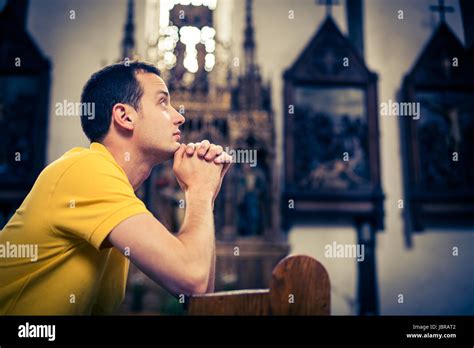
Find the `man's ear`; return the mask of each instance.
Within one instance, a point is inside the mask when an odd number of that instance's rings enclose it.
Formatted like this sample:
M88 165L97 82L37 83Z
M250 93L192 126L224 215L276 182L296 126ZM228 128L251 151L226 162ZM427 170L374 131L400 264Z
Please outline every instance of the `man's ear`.
M112 113L112 120L119 128L124 129L131 131L134 129L134 124L136 117L136 112L133 108L126 104L118 103L113 106Z

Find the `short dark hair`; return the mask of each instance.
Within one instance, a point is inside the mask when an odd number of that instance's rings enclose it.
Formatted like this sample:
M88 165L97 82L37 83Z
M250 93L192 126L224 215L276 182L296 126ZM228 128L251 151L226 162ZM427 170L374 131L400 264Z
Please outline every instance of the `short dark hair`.
M160 72L156 67L150 64L142 62L129 62L128 64L120 63L107 66L92 75L85 85L82 92L81 99L81 103L94 103L95 113L94 118L81 117L82 129L91 142L103 140L110 128L113 106L118 103L128 104L138 111L140 108L140 100L143 94L143 89L136 77L136 73L152 73L159 76Z

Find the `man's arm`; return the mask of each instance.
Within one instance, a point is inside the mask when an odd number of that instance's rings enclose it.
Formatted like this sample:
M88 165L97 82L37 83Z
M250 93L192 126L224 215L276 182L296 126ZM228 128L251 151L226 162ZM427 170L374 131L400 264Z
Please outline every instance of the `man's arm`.
M215 276L216 256L216 251L215 242L214 244L214 248L209 277L206 293L211 293L215 291Z
M207 140L203 141L198 143L191 143L186 146L186 153L189 155L193 155L194 151L197 151L199 157L208 160L215 160L216 163L223 163L224 165L223 169L221 173L221 179L217 190L213 198L213 203L212 207L214 208L214 201L220 189L223 179L225 175L229 169L232 163L232 157L225 153L221 146L215 146ZM206 293L210 293L215 291L215 279L216 257L216 252L215 237L212 246L213 244L213 249L208 283Z
M186 197L186 211L183 223L177 237L184 245L194 260L204 268L199 271L204 275L198 279L203 281L195 292L200 293L205 293L208 287L208 283L211 276L208 271L212 268L215 240L215 236L214 220L212 208L212 196L203 192L189 190L185 193Z
M184 145L175 154L174 169L181 186L185 190L186 200L186 209L184 221L180 232L175 236L168 231L159 221L149 214L142 214L130 217L112 230L106 240L122 252L128 247L131 261L152 279L176 295L183 294L187 295L206 292L213 286L214 280L215 244L212 206L214 197L222 179L222 165L207 162L198 158L196 153L190 156L184 154Z
M140 214L126 219L111 231L106 239L121 252L129 251L129 258L136 266L153 280L161 285L174 295L185 294L201 293L207 284L205 271L192 251L188 249L186 244L172 234L157 220L149 214Z

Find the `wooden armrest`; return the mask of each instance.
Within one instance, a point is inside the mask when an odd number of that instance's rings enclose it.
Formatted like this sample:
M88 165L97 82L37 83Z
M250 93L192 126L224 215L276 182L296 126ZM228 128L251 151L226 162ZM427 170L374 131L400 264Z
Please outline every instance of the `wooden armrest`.
M269 315L269 289L262 289L260 290L247 290L229 291L198 295L193 295L190 299L188 314L195 315Z
M270 289L259 289L230 291L199 295L194 295L189 298L188 309L188 315L330 315L330 283L328 274L323 265L312 257L301 255L291 255L280 261L273 271Z

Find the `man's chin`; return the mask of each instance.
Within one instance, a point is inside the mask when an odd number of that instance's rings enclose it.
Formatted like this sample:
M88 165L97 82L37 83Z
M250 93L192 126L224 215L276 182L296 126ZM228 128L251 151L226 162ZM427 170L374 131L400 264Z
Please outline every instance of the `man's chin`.
M175 152L180 148L181 143L177 142L175 144L170 151L166 155L166 157L165 161L167 161L173 159L174 157Z
M157 165L161 163L166 162L172 159L173 159L175 152L179 149L180 145L180 143L176 142L176 143L172 145L167 149L166 150L162 148L160 149L162 150L155 149L153 150L155 155L155 165Z
M175 144L173 148L172 155L173 157L174 155L174 153L180 148L181 144L180 142L175 142Z

